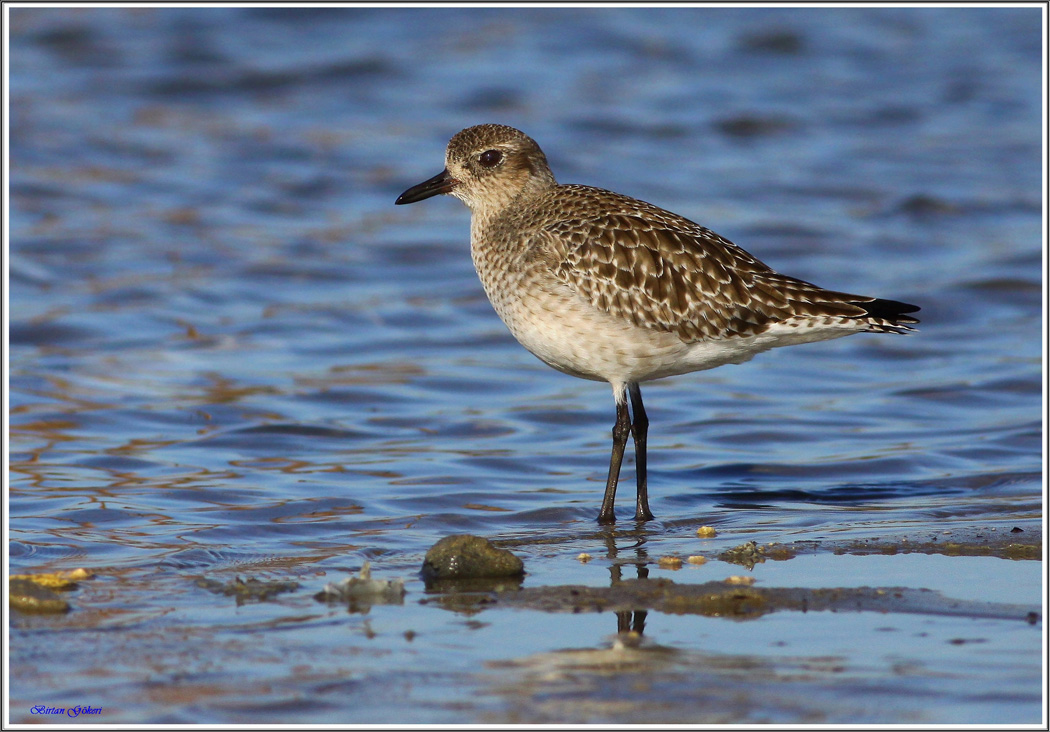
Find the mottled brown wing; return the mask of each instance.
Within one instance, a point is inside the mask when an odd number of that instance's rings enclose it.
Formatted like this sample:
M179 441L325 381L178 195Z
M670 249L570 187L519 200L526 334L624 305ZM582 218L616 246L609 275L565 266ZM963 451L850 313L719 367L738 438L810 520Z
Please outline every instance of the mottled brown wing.
M544 227L557 251L557 274L595 307L641 326L675 333L685 342L761 334L774 323L798 317L856 318L868 315L860 304L874 299L824 290L809 283L777 273L745 251L711 231L685 219L643 203L644 210L620 212L573 220L567 219Z

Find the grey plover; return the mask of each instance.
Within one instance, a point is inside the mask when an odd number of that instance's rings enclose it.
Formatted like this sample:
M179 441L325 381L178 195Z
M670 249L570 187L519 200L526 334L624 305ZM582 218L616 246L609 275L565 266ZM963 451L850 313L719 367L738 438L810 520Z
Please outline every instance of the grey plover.
M538 144L518 129L486 123L459 131L447 145L444 171L400 195L395 204L414 203L442 193L460 198L471 210L471 253L479 278L493 307L519 343L547 364L569 375L610 383L617 406L611 460L598 522L613 523L615 492L628 436L633 434L636 453L636 521L654 518L648 506L646 461L647 419L639 386L642 382L743 361L771 348L840 337L859 332L903 333L919 320L905 314L920 310L906 303L827 290L777 272L721 236L685 218L642 201L602 189L557 183Z

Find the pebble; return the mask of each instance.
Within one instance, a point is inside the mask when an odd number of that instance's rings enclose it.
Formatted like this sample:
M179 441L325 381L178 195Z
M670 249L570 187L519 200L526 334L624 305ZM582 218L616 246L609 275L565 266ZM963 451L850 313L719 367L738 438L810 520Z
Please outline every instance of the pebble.
M24 613L41 614L58 614L68 612L70 608L69 604L54 591L40 584L24 578L11 578L9 582L9 606Z
M453 535L441 539L430 548L425 557L422 568L423 577L427 580L444 579L461 579L518 576L524 574L524 566L522 560L507 550L497 548L487 539L471 535Z

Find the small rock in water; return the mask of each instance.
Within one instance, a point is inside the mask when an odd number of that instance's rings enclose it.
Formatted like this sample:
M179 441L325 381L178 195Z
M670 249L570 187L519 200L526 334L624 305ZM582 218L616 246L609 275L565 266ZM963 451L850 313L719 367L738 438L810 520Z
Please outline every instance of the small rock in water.
M682 562L681 558L674 556L666 556L658 559L658 564L661 568L677 570L682 567L683 562Z
M37 584L53 590L66 590L75 589L77 581L93 578L93 573L83 568L47 573L23 574L11 575L10 580L29 580Z
M433 545L426 554L422 569L423 578L427 580L446 579L463 579L516 576L524 574L523 562L509 551L495 547L489 540L471 535L453 535L444 538Z
M9 606L24 613L39 614L58 614L68 612L70 608L69 604L51 589L31 580L22 578L10 578L9 583Z
M80 568L78 569L48 573L21 574L9 576L9 606L24 613L45 614L55 614L69 612L70 604L56 592L75 589L79 580L89 579L94 576L90 571Z

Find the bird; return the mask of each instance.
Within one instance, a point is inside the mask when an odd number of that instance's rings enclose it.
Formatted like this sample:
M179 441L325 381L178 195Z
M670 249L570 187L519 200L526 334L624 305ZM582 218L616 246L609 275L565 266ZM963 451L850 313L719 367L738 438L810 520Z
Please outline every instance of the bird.
M394 204L411 204L445 193L460 199L470 209L470 244L473 263L489 301L517 341L546 364L568 375L611 384L616 408L610 464L598 523L615 523L615 495L628 438L634 439L636 483L635 522L653 520L648 498L647 463L648 420L639 387L643 382L743 362L771 348L837 338L859 332L902 334L912 330L919 307L902 302L829 290L775 271L737 245L689 219L640 200L600 188L557 182L539 145L525 133L503 124L481 124L461 130L447 144L444 171L402 192Z

